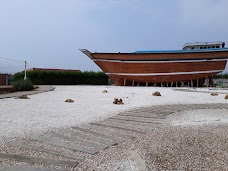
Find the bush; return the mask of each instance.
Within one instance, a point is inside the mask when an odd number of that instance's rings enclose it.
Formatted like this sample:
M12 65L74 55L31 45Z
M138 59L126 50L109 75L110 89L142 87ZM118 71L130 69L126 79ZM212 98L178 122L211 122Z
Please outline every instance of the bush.
M228 79L228 74L227 73L225 74L218 74L213 77L215 79L222 79L220 78Z
M13 85L14 90L17 91L28 91L33 89L33 85L31 81L32 80L27 79L27 80L20 79L20 80L15 81Z
M27 75L32 82L36 85L107 85L108 83L108 76L103 72L98 72L88 71L80 72L60 71L29 71L28 70ZM15 80L18 80L23 78L24 76L24 72L20 72L15 74L14 73Z

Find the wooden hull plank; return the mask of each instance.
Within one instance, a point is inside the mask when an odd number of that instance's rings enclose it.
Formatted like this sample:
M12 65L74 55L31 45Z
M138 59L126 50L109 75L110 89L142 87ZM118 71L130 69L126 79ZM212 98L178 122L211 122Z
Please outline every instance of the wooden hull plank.
M95 59L111 59L124 60L128 59L133 60L165 60L165 59L169 60L190 59L211 59L215 58L215 59L219 57L220 58L227 58L228 54L227 50L225 51L221 51L207 52L209 51L203 52L199 52L201 53L196 52L182 53L91 53L92 58Z
M96 61L97 66L98 65L104 66L107 67L103 70L108 73L120 73L120 67L121 69L121 73L129 74L127 73L133 74L142 73L140 74L153 73L168 73L185 72L204 71L223 70L223 68L225 68L226 63L226 59L222 61L212 61L196 62L198 61L192 62L191 61L187 62L188 61L182 62L164 61L160 63L158 62L154 62L148 63L148 61L142 61L135 63L131 63L131 61L127 62L126 60L124 63L120 62L104 61Z
M57 160L48 159L44 158L32 157L10 154L0 153L0 158L5 159L12 160L20 162L35 163L40 163L50 165L54 165L70 167L76 167L79 162L75 161L73 162L71 161Z

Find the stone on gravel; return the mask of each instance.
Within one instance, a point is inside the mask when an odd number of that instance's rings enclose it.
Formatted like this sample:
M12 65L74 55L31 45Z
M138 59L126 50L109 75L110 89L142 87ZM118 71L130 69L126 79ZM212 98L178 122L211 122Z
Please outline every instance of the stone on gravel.
M228 95L225 95L225 99L228 99Z
M70 103L75 101L71 99L66 99L65 102L70 102Z
M218 96L218 93L211 93L211 96Z
M122 99L114 98L113 104L119 104L117 105L124 104Z
M157 91L151 94L154 96L161 96L161 93Z
M28 99L30 98L26 96L28 95L23 94L25 95L22 95L18 96L18 99Z

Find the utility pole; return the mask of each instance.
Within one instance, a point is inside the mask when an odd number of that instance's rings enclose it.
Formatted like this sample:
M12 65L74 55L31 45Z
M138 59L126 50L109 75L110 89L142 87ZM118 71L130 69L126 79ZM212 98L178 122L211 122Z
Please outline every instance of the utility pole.
M221 72L222 76L222 86L224 86L224 83L223 72Z
M25 63L25 73L24 80L28 79L27 78L26 73L26 60Z

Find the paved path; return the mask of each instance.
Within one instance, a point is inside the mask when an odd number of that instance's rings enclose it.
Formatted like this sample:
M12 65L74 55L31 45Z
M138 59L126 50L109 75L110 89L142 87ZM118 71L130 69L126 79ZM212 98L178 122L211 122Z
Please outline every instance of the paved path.
M31 95L40 93L54 90L55 88L51 86L47 85L39 85L38 88L35 89L31 91L22 91L10 93L2 94L0 94L0 99L8 98L17 97L21 95L27 94L25 95Z
M178 112L201 109L228 109L228 105L220 103L221 104L208 104L170 105L158 106L144 107L119 113L117 116L109 118L103 121L95 123L91 123L85 126L78 127L74 126L57 132L49 131L45 134L41 136L33 136L26 138L31 141L19 140L7 144L9 149L16 149L13 151L0 153L0 160L9 160L17 162L24 162L32 167L25 167L14 166L9 167L2 162L0 162L0 170L9 171L21 170L42 171L47 171L47 167L44 170L43 166L52 165L56 170L60 171L77 170L77 164L85 159L85 157L93 155L109 147L133 138L138 134L143 134L161 126L168 115ZM146 167L145 162L138 157L135 153L132 153L138 166L142 171ZM20 153L18 149L23 150L29 150L30 153L22 151ZM35 152L39 152L39 156L34 156ZM31 165L35 163L38 165ZM33 144L30 144L32 140Z

